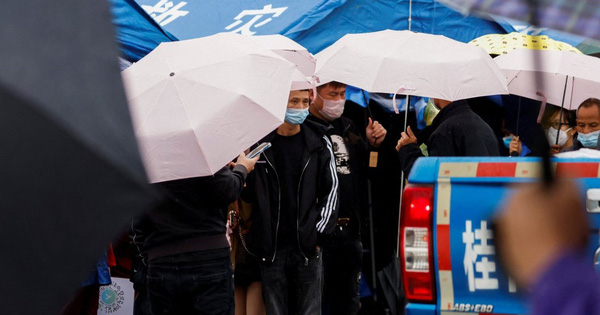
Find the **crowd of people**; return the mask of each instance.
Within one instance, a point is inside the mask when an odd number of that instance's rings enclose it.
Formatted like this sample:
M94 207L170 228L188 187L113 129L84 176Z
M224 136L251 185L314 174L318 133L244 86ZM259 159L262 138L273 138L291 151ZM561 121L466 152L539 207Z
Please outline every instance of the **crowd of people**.
M303 90L290 92L285 117L285 122L259 142L270 142L273 146L257 157L248 158L243 152L236 160L212 176L178 180L154 184L167 197L157 209L133 222L130 234L134 252L132 281L136 291L135 314L357 314L361 306L359 296L363 255L361 234L365 233L363 221L369 205L367 184L371 152L376 152L389 132L382 124L370 118L362 125L344 115L346 86L338 81L318 86L315 91ZM422 156L499 156L502 147L521 155L523 146L519 138L513 135L509 141L499 141L493 128L470 108L467 100L453 102L434 98L433 102L440 111L430 125L418 132L408 128L397 141L396 150L402 170L408 175L416 159ZM580 105L576 113L551 106L546 109L542 121L550 154L583 148L597 149L600 130L600 99L588 99Z

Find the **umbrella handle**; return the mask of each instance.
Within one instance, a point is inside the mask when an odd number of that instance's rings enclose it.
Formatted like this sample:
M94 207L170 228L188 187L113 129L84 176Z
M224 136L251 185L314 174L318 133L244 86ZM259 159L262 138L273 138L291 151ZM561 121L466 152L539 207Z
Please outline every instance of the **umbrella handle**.
M537 119L537 123L540 124L544 113L547 101L547 97L546 96L543 92L539 91L537 91L536 94L537 95L542 97L543 99L541 104L539 113Z
M411 91L415 91L415 87L409 84L405 85L403 85L394 93L392 101L394 110L396 114L399 114L399 112L396 101L396 95L401 92Z

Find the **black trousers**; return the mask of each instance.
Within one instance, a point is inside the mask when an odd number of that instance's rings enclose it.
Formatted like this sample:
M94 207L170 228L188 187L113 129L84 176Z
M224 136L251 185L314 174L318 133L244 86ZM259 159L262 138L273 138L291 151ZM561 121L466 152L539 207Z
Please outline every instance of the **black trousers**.
M154 315L165 314L180 315L185 314L234 315L234 293L233 272L230 257L221 258L197 262L161 263L150 262L147 277L147 288L151 312Z
M360 300L359 293L360 273L362 265L362 245L359 235L348 228L338 226L334 232L328 239L323 248L324 280L323 314L327 315L350 314L357 314Z

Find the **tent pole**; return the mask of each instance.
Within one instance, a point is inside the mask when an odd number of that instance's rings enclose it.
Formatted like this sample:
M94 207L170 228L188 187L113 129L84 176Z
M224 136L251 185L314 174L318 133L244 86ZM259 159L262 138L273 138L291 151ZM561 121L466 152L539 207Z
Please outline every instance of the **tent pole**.
M408 25L408 30L411 31L412 17L412 0L409 0L409 8Z

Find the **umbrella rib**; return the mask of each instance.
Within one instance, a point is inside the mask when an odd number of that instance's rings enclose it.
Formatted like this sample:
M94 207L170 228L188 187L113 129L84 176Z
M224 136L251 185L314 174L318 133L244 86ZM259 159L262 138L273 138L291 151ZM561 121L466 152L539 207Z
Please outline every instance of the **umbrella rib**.
M179 89L176 81L173 82L173 83L179 97L180 97L182 106L185 112L185 115L187 120L189 124L192 128L192 132L193 132L196 139L196 144L206 164L210 168L207 157L205 153L201 148L198 142L199 137L197 133L196 134L196 129L194 125L192 123L189 118L189 114L188 113L187 108L185 105L184 100L181 96L180 89ZM211 173L216 173L213 171L211 168Z
M156 87L157 86L162 83L163 84L162 89L159 95L154 102L151 107L151 108L148 113L150 113L149 114L153 112L160 99L164 93L166 89L167 83L163 81L159 81L161 82L158 82L153 86L147 89L146 90L146 91ZM141 123L140 125L135 128L143 129L142 128L146 123L149 118L150 115L148 115Z
M507 87L512 83L523 70L518 70L518 72L511 78L510 82L507 83ZM510 94L510 91L509 92Z

